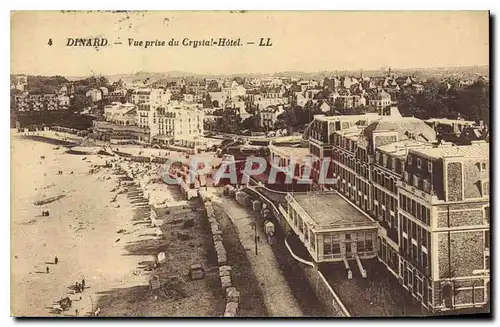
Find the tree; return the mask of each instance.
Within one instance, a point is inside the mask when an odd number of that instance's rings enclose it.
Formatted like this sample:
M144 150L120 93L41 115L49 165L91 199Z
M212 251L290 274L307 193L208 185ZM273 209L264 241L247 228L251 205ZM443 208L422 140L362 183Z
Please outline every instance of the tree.
M242 121L242 127L243 129L247 129L253 131L258 131L260 128L259 123L259 119L258 115L255 115L251 116Z
M206 93L206 94L203 100L203 107L208 108L212 108L212 104L211 97L209 93Z
M401 112L404 116L414 116L418 118L425 119L435 117L456 119L457 117L461 117L467 120L472 120L477 121L482 120L489 125L489 114L490 110L489 93L489 84L482 81L477 81L471 85L463 89L453 88L449 90L443 88L443 84L434 79L430 79L425 85L425 91L417 94L407 91L401 93L399 98L398 105Z
M90 100L84 95L86 94L76 93L70 100L70 106L73 111L80 111L84 109L86 107L90 105Z
M239 84L237 85L243 85L245 83L245 79L242 77L237 76L233 78L233 81L235 81Z

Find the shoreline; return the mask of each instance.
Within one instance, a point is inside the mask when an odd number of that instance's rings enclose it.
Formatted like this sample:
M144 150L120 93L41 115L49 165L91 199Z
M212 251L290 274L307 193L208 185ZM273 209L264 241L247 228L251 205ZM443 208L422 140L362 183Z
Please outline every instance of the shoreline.
M150 233L146 218L149 210L145 211L139 221L138 216L140 209L128 193L116 194L117 178L110 168L100 168L96 174L89 174L91 166L102 162L98 155L89 155L83 160L82 156L67 154L63 148L55 149L52 144L19 137L14 133L11 138L12 164L13 168L12 179L11 250L11 316L27 316L53 317L61 315L50 312L54 302L68 295L73 301L72 310L63 312L62 316L75 316L75 308L81 316L90 316L102 298L117 290L149 287L149 273L145 272L138 263L154 260L152 253L137 253L131 250L132 244L164 243ZM200 312L201 316L217 314L212 307L218 304L206 289L206 302L202 310L192 306L191 312ZM156 315L165 316L176 307L162 308L166 304L164 299L157 308L140 314L145 316ZM33 205L37 199L62 193L66 195L50 203ZM84 278L87 286L83 293L73 294L72 285ZM115 316L110 308L103 308L102 316ZM50 211L50 217L42 216L40 211ZM203 260L204 250L202 246L199 259ZM58 264L52 264L55 256L59 259ZM189 304L192 298L188 297L184 300ZM188 252L186 248L177 254ZM51 272L44 272L48 266ZM118 233L125 229L127 233Z

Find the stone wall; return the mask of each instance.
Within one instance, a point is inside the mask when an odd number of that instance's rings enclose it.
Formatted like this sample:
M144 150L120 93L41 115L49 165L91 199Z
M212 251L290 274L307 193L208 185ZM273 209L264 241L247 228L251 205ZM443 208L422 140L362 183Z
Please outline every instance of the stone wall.
M315 293L323 304L329 316L336 317L349 317L351 316L340 299L328 283L320 271L313 267L297 262L297 266L303 271L304 275L309 282L313 289Z
M477 209L473 208L471 204L471 210L459 211L453 210L455 206L450 206L449 217L445 207L442 207L443 211L438 212L438 228L455 227L481 225L485 223L484 211L482 207L478 207ZM448 217L449 219L449 226L448 226Z
M447 197L448 201L463 201L462 188L462 163L458 162L447 163L447 173L446 180L448 189L447 192Z
M209 224L212 236L214 247L217 255L218 273L220 280L222 293L226 301L225 311L223 315L225 317L235 317L237 314L239 306L240 293L236 288L232 286L232 281L231 274L232 268L227 259L227 253L224 246L222 232L218 223L213 206L211 202L211 197L204 189L200 189L198 192L199 197L202 202L205 209L205 216Z
M438 257L439 263L439 278L462 277L473 276L473 271L484 269L484 250L483 231L465 231L467 232L444 233L440 233L438 237L438 245L439 253ZM448 244L451 244L451 251L448 251ZM448 236L451 239L448 241Z
M478 198L482 196L481 184L478 182L484 177L488 178L490 176L486 175L486 176L480 171L480 167L481 163L479 162L476 164L470 161L463 164L463 168L464 172L464 198Z

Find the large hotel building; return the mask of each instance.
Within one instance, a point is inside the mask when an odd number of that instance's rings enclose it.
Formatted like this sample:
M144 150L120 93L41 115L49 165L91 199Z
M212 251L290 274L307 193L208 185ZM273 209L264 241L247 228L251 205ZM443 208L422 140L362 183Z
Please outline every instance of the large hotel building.
M313 167L313 179L319 176L321 159L328 157L332 159L329 167L338 178L335 189L374 222L377 227L374 235L377 257L422 306L433 312L484 306L489 300L490 252L489 144L485 141L472 141L470 145L457 145L439 141L434 129L423 121L412 117L401 117L397 111L389 116L370 114L351 116L315 116L308 132L309 151L316 163ZM332 240L331 236L323 237L314 230L315 244L311 244L311 237L301 236L300 228L295 228L295 221L305 217L312 221L323 221L325 217L313 217L315 210L305 211L293 194L289 194L287 216L288 222L309 250L317 263L325 260L324 251L337 253L339 260L366 257L370 252L356 253L358 248L349 246L346 251L344 235L340 237L340 246ZM371 224L367 221L352 228L363 229L363 237L367 237ZM335 220L333 209L326 209L323 213ZM357 233L349 233L349 238L356 237ZM364 242L363 251L368 250Z

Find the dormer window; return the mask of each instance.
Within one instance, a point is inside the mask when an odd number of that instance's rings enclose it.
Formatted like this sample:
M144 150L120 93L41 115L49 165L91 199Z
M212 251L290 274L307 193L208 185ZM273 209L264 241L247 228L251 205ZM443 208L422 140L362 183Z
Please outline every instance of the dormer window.
M432 164L430 161L428 164L428 172L432 172Z
M417 166L420 170L422 163L422 162L420 158L417 158Z
M487 163L485 162L484 161L481 165L483 171L486 171L487 169Z
M408 155L408 164L412 165L410 164L412 164L412 159L411 155Z

